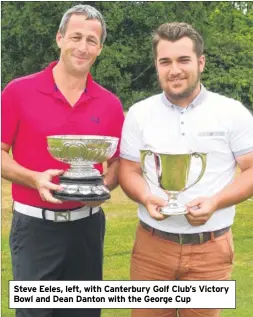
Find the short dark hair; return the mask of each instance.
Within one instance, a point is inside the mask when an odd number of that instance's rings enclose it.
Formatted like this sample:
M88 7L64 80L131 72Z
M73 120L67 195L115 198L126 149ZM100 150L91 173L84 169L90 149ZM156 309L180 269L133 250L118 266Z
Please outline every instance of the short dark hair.
M194 50L197 56L199 57L203 54L204 48L204 43L202 38L200 34L190 25L186 23L180 22L174 22L170 23L167 23L160 25L158 29L153 33L152 40L152 45L154 58L156 59L157 55L157 46L160 40L162 39L174 42L184 37L186 37L190 38L193 42L194 46Z

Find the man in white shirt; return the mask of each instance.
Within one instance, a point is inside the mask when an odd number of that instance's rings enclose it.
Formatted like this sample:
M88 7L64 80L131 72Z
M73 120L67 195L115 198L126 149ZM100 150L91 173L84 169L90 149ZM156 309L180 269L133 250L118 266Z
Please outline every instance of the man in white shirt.
M153 35L153 52L158 77L163 93L151 97L137 103L130 108L124 124L121 146L120 183L126 194L139 204L138 213L140 220L137 230L131 261L131 280L226 280L230 278L234 256L233 241L230 227L233 223L235 212L235 205L253 195L253 118L245 107L239 102L209 91L200 83L200 78L205 66L205 57L203 53L203 41L198 32L186 23L167 23L160 26ZM161 207L166 206L166 194L154 184L156 174L154 160L148 158L146 170L149 180L144 178L140 161L140 152L144 149L159 153L181 153L202 152L207 153L207 166L203 177L197 184L179 195L180 202L186 205L188 214L165 217L160 211ZM177 317L177 309L132 309L132 317ZM220 309L184 309L178 311L180 317L194 317L198 316L215 317L220 316ZM189 178L194 180L200 169L200 162L196 160L192 164ZM242 172L234 179L237 164Z

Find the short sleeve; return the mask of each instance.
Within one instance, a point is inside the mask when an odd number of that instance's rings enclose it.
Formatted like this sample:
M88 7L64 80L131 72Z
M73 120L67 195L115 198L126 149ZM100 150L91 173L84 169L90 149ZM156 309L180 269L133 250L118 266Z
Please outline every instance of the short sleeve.
M126 117L123 127L121 143L120 150L120 156L125 159L137 162L140 162L140 149L144 148L143 147L142 145L141 126L140 122L138 122L137 117L134 112L134 108L130 108L130 109L127 114Z
M111 113L111 118L113 122L112 127L111 125L112 132L111 134L115 137L119 138L119 140L116 152L115 153L112 158L116 158L119 157L120 151L120 144L122 129L125 117L122 105L119 99L117 97L117 100L115 104L115 106L113 114L113 119Z
M1 127L2 125L1 132L1 141L9 145L12 145L16 135L18 129L19 119L19 115L17 98L15 86L14 82L12 80L5 88L2 93L1 100Z
M253 150L253 117L249 111L242 105L238 101L235 111L233 111L233 118L232 125L230 133L230 145L233 153L235 157L252 152Z

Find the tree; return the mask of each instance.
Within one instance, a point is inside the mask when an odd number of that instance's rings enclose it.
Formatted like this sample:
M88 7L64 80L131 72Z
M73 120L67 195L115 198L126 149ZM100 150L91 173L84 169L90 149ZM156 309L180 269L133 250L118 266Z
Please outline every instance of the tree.
M118 95L122 101L126 109L135 102L156 93L160 92L153 61L151 42L152 32L161 24L166 22L179 21L190 23L202 34L205 41L205 53L207 57L207 66L202 78L207 88L217 92L240 100L247 106L253 108L253 86L251 82L253 78L253 5L249 2L158 2L133 1L111 2L94 1L86 3L94 6L104 15L108 30L108 36L101 55L92 69L92 74L99 83ZM70 7L80 2L51 1L33 2L2 2L2 88L13 78L41 70L50 62L58 58L58 49L55 43L55 36L63 13Z

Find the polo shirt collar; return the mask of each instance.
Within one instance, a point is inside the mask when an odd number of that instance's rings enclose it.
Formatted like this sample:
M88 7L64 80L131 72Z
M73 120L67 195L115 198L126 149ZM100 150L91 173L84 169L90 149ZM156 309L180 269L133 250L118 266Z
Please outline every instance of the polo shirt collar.
M58 90L53 77L53 73L52 71L54 67L54 66L59 62L55 61L51 63L41 72L41 79L38 83L38 89L42 92L47 94L51 94ZM90 73L88 73L86 87L84 91L84 93L91 97L96 97L95 85L96 85Z
M57 61L50 63L45 69L40 72L40 74L37 86L39 91L44 92L42 93L50 94L54 92L55 90L56 85L55 84L52 72L53 67L57 64Z
M186 108L190 107L194 107L202 104L206 97L208 92L206 88L205 88L203 84L201 84L201 88L200 92L195 98ZM173 108L177 108L180 107L170 102L166 96L165 92L163 90L162 95L162 100L165 105L170 107Z

